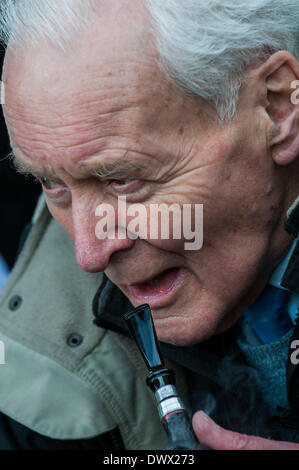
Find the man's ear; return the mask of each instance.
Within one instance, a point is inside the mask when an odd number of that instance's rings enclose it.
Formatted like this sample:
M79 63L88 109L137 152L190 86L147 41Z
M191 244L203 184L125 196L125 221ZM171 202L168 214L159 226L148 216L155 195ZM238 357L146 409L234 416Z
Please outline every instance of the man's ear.
M272 150L272 157L276 164L283 165L287 165L299 158L299 63L291 54L286 51L280 51L271 56L262 67L267 90L267 97L268 105L266 109L269 116L273 124L273 131L270 142Z

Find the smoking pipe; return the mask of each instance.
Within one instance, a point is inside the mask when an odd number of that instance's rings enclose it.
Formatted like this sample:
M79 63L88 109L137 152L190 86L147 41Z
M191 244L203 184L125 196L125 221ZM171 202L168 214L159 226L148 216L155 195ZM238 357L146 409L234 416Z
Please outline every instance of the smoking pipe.
M150 308L148 304L144 304L127 313L122 317L126 324L142 355L149 372L145 382L155 394L158 405L158 410L160 418L169 440L169 444L166 450L199 450L201 447L193 432L192 425L186 409L181 399L178 394L175 383L175 374L172 370L165 368L161 354L153 322Z

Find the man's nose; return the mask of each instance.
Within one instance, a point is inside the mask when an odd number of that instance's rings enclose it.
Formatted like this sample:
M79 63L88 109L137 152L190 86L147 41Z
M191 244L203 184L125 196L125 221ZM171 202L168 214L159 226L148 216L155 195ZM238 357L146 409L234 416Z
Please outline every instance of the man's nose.
M95 214L95 209L88 208L82 201L73 204L73 210L72 214L73 222L73 237L75 248L77 262L81 269L87 272L94 273L104 271L108 266L112 255L121 250L130 249L135 242L127 236L124 228L120 229L121 237L116 228L108 233L106 238L100 240L96 235L96 226L97 220Z

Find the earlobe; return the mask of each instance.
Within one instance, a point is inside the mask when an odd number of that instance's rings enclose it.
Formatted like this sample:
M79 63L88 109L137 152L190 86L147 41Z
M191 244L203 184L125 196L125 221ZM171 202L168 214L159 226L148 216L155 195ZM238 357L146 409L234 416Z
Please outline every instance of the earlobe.
M299 79L299 63L289 52L281 51L272 56L264 65L265 81L267 89L267 98L268 104L266 110L272 122L272 133L270 137L270 144L272 151L272 157L276 164L281 165L289 165L299 157L299 99L294 100L294 85Z
M272 142L273 151L272 156L275 163L282 166L291 164L297 159L299 159L299 113L294 111L290 116L281 123L279 132L274 138Z

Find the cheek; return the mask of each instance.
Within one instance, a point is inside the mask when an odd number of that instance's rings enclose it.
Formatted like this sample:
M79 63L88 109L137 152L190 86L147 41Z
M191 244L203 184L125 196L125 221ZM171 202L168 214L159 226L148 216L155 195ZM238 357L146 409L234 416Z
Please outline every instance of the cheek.
M139 238L148 241L151 245L163 250L182 254L186 250L197 250L202 247L203 235L203 205L186 204L182 206L177 205L171 209L169 204L154 204L147 206L140 204L130 205L126 218L123 213L117 220L117 226L126 226L128 237L134 239Z
M55 207L54 207L49 203L47 201L48 208L51 214L61 226L72 240L74 240L74 231L72 214L70 209L62 209Z

